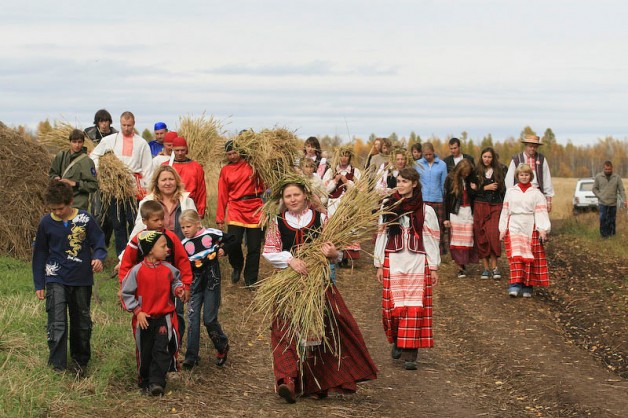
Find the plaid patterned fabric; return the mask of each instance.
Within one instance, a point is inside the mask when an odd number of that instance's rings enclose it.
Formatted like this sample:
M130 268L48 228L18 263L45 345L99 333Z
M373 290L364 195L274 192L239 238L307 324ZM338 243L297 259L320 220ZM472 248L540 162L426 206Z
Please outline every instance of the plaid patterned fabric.
M474 244L473 225L473 215L470 206L461 206L458 214L450 213L450 250L452 259L459 265L466 265L478 262L477 252Z
M509 233L507 231L504 239L506 254L508 258L510 269L510 284L522 284L525 286L540 286L544 287L549 286L549 275L547 261L543 245L539 242L539 233L535 230L532 235L531 248L534 259L531 263L525 262L519 257L512 258L511 242Z
M279 385L284 378L289 377L294 379L297 391L301 390L303 395L313 394L325 390L329 390L344 393L352 393L356 391L358 382L376 379L377 369L367 350L364 340L355 320L346 306L339 292L333 285L326 291L327 309L334 312L334 319L330 321L329 315L325 316L327 337L333 342L332 331L340 344L341 359L333 355L322 345L307 348L307 360L302 365L304 378L300 379L299 369L300 365L296 346L294 341L288 341L285 334L285 324L278 316L273 321L271 331L271 341L273 348L273 362L276 385Z
M502 208L502 204L491 204L487 202L476 201L474 205L474 221L473 230L479 258L486 258L492 255L499 257L501 256L501 243L499 239L499 220Z
M445 208L443 202L428 202L423 202L433 208L435 212L438 219L439 226L440 232L440 241L439 246L441 255L447 254L448 242L448 235L447 230L442 223L445 221Z
M427 262L425 264L425 271L424 275L425 289L423 293L423 307L417 306L396 306L392 296L389 258L389 254L386 252L383 267L383 275L382 308L384 329L388 340L391 343L395 342L399 348L409 349L416 348L428 348L433 347L432 318L432 281L430 271ZM421 257L421 254L416 254L415 257Z

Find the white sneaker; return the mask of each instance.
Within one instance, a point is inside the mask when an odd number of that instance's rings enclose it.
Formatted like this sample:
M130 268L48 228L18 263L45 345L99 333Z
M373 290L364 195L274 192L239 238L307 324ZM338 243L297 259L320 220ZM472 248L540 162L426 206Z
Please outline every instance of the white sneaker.
M493 279L501 279L501 274L498 268L496 267L493 271L492 273Z

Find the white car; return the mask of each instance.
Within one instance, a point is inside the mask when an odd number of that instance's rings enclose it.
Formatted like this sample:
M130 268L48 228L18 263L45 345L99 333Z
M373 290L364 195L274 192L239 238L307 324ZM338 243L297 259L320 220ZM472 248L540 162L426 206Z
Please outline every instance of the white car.
M588 210L598 210L598 198L593 194L592 190L594 182L594 178L584 178L578 180L576 186L573 198L573 208L574 214Z

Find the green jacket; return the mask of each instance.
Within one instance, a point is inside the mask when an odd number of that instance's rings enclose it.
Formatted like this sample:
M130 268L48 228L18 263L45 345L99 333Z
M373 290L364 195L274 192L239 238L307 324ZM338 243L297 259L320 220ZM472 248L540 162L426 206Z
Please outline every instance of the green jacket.
M622 180L618 174L614 173L611 174L610 178L607 178L603 172L596 175L592 191L598 198L599 204L607 206L616 206L618 196L621 196L623 202L626 198Z
M64 178L75 181L77 183L74 189L74 200L73 207L84 210L88 210L89 202L89 195L98 189L95 166L93 160L87 156L87 151L85 146L81 152L74 154L69 150L60 151L53 160L49 172L50 179L57 178ZM76 159L82 155L86 155L82 159L75 164L65 174L66 168Z

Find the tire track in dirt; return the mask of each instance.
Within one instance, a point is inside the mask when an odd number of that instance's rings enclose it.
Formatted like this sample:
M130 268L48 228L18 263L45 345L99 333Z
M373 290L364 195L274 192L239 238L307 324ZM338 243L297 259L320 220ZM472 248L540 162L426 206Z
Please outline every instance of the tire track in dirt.
M451 278L443 278L435 296L441 317L440 333L445 341L450 344L451 352L463 357L470 381L474 381L479 403L502 411L496 415L520 416L593 416L616 417L623 416L628 407L628 385L616 375L610 373L583 350L565 338L563 331L555 322L547 304L537 296L527 300L522 298L512 299L506 295L507 279L497 281L479 279L479 270L474 278L460 279L454 278L454 269L446 265L442 270Z

